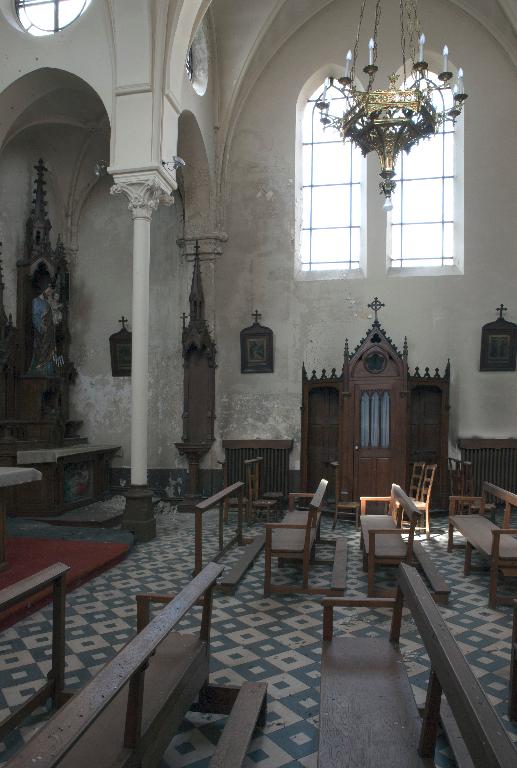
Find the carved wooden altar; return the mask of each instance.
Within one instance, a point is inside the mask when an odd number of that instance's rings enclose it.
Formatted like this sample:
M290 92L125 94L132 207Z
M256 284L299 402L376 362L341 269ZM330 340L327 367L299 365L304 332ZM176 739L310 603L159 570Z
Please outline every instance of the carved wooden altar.
M51 223L47 212L45 166L41 159L35 167L36 173L32 211L27 221L23 255L17 262L17 323L15 328L11 317L6 318L3 293L4 288L0 270L0 465L9 466L28 464L40 467L44 479L35 486L21 486L14 490L14 512L21 515L52 515L90 502L106 494L109 488L109 466L117 446L87 446L87 439L78 437L76 431L83 423L69 420L69 390L75 379L76 369L70 357L69 304L69 273L64 246L59 237L55 249L50 242ZM34 315L40 310L41 329L35 327ZM40 352L43 347L48 352L43 365ZM35 336L40 331L41 340L35 344ZM27 455L33 460L26 462Z
M182 441L175 444L179 452L187 457L189 465L189 485L184 504L179 506L181 511L194 511L195 504L200 500L199 485L199 465L201 457L207 452L214 441L216 347L205 320L205 303L201 276L199 244L196 240L193 273L189 301L190 308L189 323L185 325L186 315L183 316L182 350L183 354L184 380L183 430Z
M333 482L329 462L338 460L339 468L336 478L339 492L348 490L348 500L356 500L362 495L388 495L393 481L406 488L409 480L409 465L416 460L439 464L432 504L447 507L447 478L448 428L450 367L448 362L443 377L437 368L432 375L427 367L422 375L418 367L412 376L409 371L407 339L401 352L381 326L377 316L382 305L377 298L370 305L375 313L375 319L365 336L352 352L345 340L344 359L340 374L333 368L329 376L324 369L319 377L314 370L308 377L304 364L302 370L301 486L306 492L315 488L323 475ZM337 492L331 485L330 494Z

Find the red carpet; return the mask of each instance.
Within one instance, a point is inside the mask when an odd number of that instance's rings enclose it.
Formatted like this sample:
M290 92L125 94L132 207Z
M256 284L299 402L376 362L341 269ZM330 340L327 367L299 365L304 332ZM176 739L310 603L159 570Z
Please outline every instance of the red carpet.
M129 548L127 544L87 541L73 541L15 537L7 539L7 560L10 566L0 574L0 590L57 562L61 562L71 567L67 575L67 588L68 592L116 564L124 558ZM49 601L52 590L49 588L33 596L28 600L1 613L0 618L0 630L10 626L23 617L31 613Z

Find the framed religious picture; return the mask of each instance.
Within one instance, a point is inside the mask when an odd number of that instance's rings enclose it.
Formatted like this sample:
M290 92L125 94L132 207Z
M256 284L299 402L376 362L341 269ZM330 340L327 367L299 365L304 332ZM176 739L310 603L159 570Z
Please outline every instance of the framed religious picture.
M120 331L111 335L109 338L112 373L114 377L131 377L132 347L132 333L126 329L127 318L122 317L120 321L122 327Z
M273 333L271 329L260 324L258 320L262 317L256 310L252 315L254 322L251 326L243 329L240 334L241 356L241 373L262 373L273 372Z
M503 318L503 312L508 310L501 304L496 311L499 312L499 319L483 326L482 333L480 363L480 371L516 371L517 345L517 325Z

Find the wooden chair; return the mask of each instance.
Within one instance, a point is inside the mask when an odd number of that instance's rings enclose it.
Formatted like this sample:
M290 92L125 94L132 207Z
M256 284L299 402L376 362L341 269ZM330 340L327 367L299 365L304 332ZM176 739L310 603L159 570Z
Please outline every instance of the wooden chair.
M258 457L244 461L247 475L248 503L248 521L255 521L256 513L265 513L266 517L266 522L269 522L270 512L279 510L278 499L274 498L265 498L260 496L260 473L263 457Z
M423 475L419 498L414 500L414 503L421 515L425 515L425 529L427 539L430 539L430 506L432 490L437 468L437 464L426 464Z
M415 504L398 485L393 484L390 497L361 497L361 546L363 550L363 568L368 572L368 597L386 594L375 589L375 570L378 565L397 565L404 561L411 565L413 558L414 530L419 518L419 512L416 508ZM388 506L388 514L367 514L367 505L371 502L385 502ZM402 521L404 513L409 521L409 528L402 530ZM407 533L407 543L402 537L402 532Z
M414 462L412 466L412 471L409 490L409 497L414 501L420 501L420 496L421 490L425 467L425 462Z
M517 751L503 725L490 703L418 573L404 563L399 566L396 599L366 598L324 598L323 603L323 637L321 661L319 745L318 768L336 768L340 766L379 768L428 768L433 765L439 722L441 722L458 766L476 768L511 768L517 765ZM400 648L403 607L407 607L422 640L431 664L425 707L421 718L419 714ZM333 636L333 612L335 608L393 608L389 641L375 636Z
M448 461L450 492L450 497L454 497L454 503L457 510L462 506L461 513L479 513L481 509L479 499L480 497L474 495L472 472L472 463L466 461L455 459L449 457ZM483 505L483 513L495 518L496 505L486 500ZM464 497L463 502L460 497Z
M266 523L265 566L264 595L269 596L272 592L283 593L302 592L312 594L335 594L344 592L346 581L346 539L339 539L323 542L320 538L321 511L328 480L322 479L315 493L289 493L289 510L280 523ZM302 585L275 585L271 583L272 557L277 557L280 567L287 561L297 561L302 563ZM333 564L332 578L330 587L311 587L309 583L310 564ZM331 544L335 546L334 560L316 559L316 550L318 543ZM308 509L296 510L294 505L298 499L309 499Z
M359 519L360 503L356 501L348 500L349 491L344 489L339 490L339 464L337 461L327 462L333 468L335 475L335 504L332 531L336 528L338 517L346 516L354 520L356 529L359 529Z
M477 550L490 560L489 606L495 608L497 603L510 604L515 596L501 595L497 590L498 573L502 572L503 576L517 577L517 529L510 528L511 507L517 507L517 495L485 481L483 485L483 497L450 497L448 544L448 552L452 551L454 529L466 538L464 569L464 574L469 575L472 568L471 562L473 549ZM504 514L501 528L484 515L487 496L493 497L504 503ZM464 514L465 504L475 503L479 504L477 513Z

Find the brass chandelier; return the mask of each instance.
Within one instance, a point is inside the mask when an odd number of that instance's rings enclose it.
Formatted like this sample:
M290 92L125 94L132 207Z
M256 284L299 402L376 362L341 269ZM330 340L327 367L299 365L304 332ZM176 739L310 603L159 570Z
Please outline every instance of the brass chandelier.
M336 82L334 78L326 80L323 91L316 101L322 125L338 129L343 141L348 138L361 149L363 156L375 150L380 162L380 191L385 197L384 210L392 210L391 196L396 186L394 179L397 158L403 149L406 153L421 140L436 135L447 120L454 122L461 113L465 98L463 69L458 69L456 82L452 85L453 75L448 66L448 47L443 47L443 70L438 76L438 82L431 80L424 54L425 36L421 30L417 10L417 0L399 0L400 12L402 67L404 81L401 87L397 87L398 75L389 75L389 89L377 90L373 88L377 70L377 41L381 10L381 0L376 0L374 30L368 45L368 63L362 70L368 77L366 89L362 90L356 83L355 75L362 23L368 0L362 0L360 15L353 54L350 49L346 55L344 73ZM345 99L345 111L341 114L332 114L332 101L326 97L329 86L337 88ZM408 55L411 61L412 79L408 81L406 70Z

